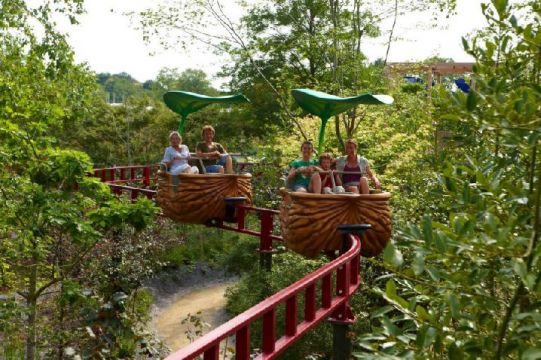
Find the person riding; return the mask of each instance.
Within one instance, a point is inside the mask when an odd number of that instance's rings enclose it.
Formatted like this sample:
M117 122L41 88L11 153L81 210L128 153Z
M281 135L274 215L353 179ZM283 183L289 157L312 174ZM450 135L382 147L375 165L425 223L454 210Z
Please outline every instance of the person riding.
M311 159L313 152L313 144L309 141L304 141L301 146L302 159L297 159L291 162L287 180L292 183L292 190L296 192L304 192L321 193L321 179L317 173L313 174L316 171L322 170L317 165L317 160L313 160Z
M321 185L321 193L328 194L332 193L335 189L340 192L339 188L343 193L343 189L341 186L341 180L338 174L332 174L331 166L333 159L331 153L323 153L319 158L319 166L321 170L317 175L320 177ZM334 176L334 183L332 177Z
M169 169L169 173L173 175L177 175L183 173L191 174L195 174L199 173L197 167L188 165L188 160L190 156L189 150L187 146L182 144L182 139L180 135L177 131L172 131L169 136L170 146L165 149L164 157L162 163Z
M210 125L205 125L202 129L202 135L203 141L198 143L196 146L196 152L197 156L205 158L203 161L203 165L207 173L224 173L224 165L226 174L232 174L233 172L232 158L226 151L222 145L213 141L215 134L215 129Z
M346 191L363 194L369 194L369 186L367 177L373 181L376 189L381 189L381 184L377 177L371 170L367 159L357 154L357 142L353 139L348 139L345 144L345 151L346 155L337 158L336 165L337 171L342 174L342 182Z

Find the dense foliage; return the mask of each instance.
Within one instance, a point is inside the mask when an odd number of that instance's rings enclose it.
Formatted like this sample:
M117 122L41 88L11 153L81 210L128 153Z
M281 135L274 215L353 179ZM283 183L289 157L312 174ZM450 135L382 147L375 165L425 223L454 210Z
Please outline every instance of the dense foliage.
M378 291L388 302L387 306L371 314L377 325L358 341L361 348L355 355L360 358L387 357L415 357L422 352L424 358L500 358L505 357L531 359L540 357L539 297L540 293L539 196L541 191L538 161L536 157L539 129L541 95L539 81L541 33L539 29L540 6L536 1L512 6L505 1L495 1L482 7L490 27L469 42L464 41L465 48L477 61L474 69L475 89L468 94L442 92L434 95L435 117L441 127L455 134L435 163L435 175L424 178L427 190L416 193L418 200L434 202L437 208L423 210L423 218L397 229L394 245L386 250L385 259L390 271L384 284Z
M144 337L137 327L141 316L135 295L142 279L148 275L148 264L141 264L140 257L149 256L156 244L139 238L144 247L132 253L124 245L122 254L116 251L119 244L137 235L154 217L157 210L149 200L132 203L115 200L107 187L87 175L92 169L92 162L87 154L59 146L70 129L80 126L84 118L93 114L100 103L100 93L94 77L85 67L73 63L73 55L64 38L54 30L53 16L64 14L74 21L81 8L80 1L62 1L30 7L23 1L9 1L0 3L0 148L0 287L2 295L0 302L0 357L9 359L62 358L78 354L85 357L114 358L130 356L150 349L142 347ZM107 287L100 287L101 277L107 272L108 260L116 270L110 276ZM37 36L31 23L43 26L44 34ZM120 282L128 272L137 279L128 283ZM129 270L117 267L119 263L132 265ZM128 311L126 304L134 304L133 311ZM142 267L136 273L133 269L135 264ZM113 257L101 255L113 252Z
M359 320L352 330L355 358L540 358L541 319L539 313L541 286L539 231L540 227L541 178L538 149L540 131L541 6L535 1L512 2L493 0L482 6L490 26L463 43L475 60L473 90L466 94L437 86L429 92L421 85L408 85L384 75L382 60L368 65L360 48L364 38L378 34L382 18L359 1L286 1L246 2L247 12L237 26L225 21L230 38L214 43L220 53L229 55L232 61L221 73L230 79L230 92L241 91L253 101L249 106L222 108L211 106L187 118L184 142L192 148L200 138L200 127L208 122L217 128L217 139L233 151L253 151L260 160L254 168L254 200L257 206L276 208L280 200L277 194L284 165L297 156L300 139L316 138L320 120L303 116L290 97L292 87L309 87L345 96L369 90L393 95L396 103L391 107L360 106L334 119L335 127L326 129L326 151L341 155L344 137L356 137L359 152L368 158L386 189L392 193L394 239L380 258L363 259L363 285L350 303ZM160 349L145 329L151 299L142 289L143 281L157 271L207 262L235 273L248 272L237 287L229 291L228 311L235 315L319 266L324 259L310 262L292 254L276 254L271 274L257 270L255 239L153 219L157 209L145 199L135 203L114 199L106 187L85 175L95 166L158 162L179 117L161 102L164 91L178 89L219 96L202 70L163 69L156 78L140 84L128 74L93 74L83 65L77 65L63 35L55 31L54 16L65 16L75 23L82 10L82 0L64 0L31 7L24 1L0 1L0 221L0 358L126 358L159 356ZM177 20L190 18L189 25L201 25L205 16L226 20L214 1L192 1L180 16L177 10L143 13L147 30L175 25ZM329 358L332 333L329 324L324 324L285 354L284 358ZM455 1L388 1L387 5L452 9ZM259 331L255 326L251 337L256 348ZM41 33L28 24L38 24ZM438 134L447 134L443 143Z

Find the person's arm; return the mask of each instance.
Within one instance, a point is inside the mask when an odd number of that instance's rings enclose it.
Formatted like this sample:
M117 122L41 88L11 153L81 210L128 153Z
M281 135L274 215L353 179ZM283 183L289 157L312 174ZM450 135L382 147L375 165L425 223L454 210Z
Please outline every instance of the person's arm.
M288 180L293 180L295 177L297 169L292 165L289 171L288 176Z
M164 154L163 159L161 163L165 165L168 169L172 161L171 156L168 150L170 149L168 148L166 148Z
M216 148L219 153L222 154L227 154L227 152L223 146L219 143L215 143Z
M205 158L214 159L215 159L219 158L220 154L219 151L216 150L211 152L203 152L203 147L204 143L198 143L196 147L196 152L197 156Z
M188 160L190 158L190 154L189 149L187 145L182 145L181 148L181 155L183 159Z
M336 186L342 186L342 182L341 177L339 173L333 173L333 175L335 178L335 182Z
M376 189L381 189L381 184L377 177L376 177L375 173L373 173L368 165L367 164L366 171L368 176L374 183Z

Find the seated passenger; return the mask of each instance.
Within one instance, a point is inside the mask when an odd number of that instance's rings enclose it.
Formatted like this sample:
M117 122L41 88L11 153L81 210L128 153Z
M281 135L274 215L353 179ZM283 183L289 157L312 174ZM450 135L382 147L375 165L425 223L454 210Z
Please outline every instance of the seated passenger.
M319 158L319 166L321 170L316 174L312 175L313 177L317 175L320 177L321 186L321 193L328 194L335 192L345 192L341 185L341 180L339 175L332 172L331 166L333 159L331 154L327 153L323 153ZM311 181L314 183L318 180L315 179ZM334 183L332 178L334 175Z
M225 172L229 174L233 173L232 157L227 153L221 144L213 142L213 139L215 135L215 130L211 125L207 125L202 128L202 136L204 141L197 144L196 149L197 156L204 157L203 164L207 173L224 173L224 165L225 167Z
M313 146L310 141L306 141L301 144L302 159L294 160L290 165L290 169L288 174L287 181L292 183L292 190L298 192L304 192L321 193L321 178L318 176L312 176L314 171L320 170L317 166L317 160L310 160L313 152Z
M169 170L172 175L177 175L181 173L194 174L199 173L197 167L188 165L188 161L190 154L188 147L185 145L181 145L182 139L180 135L177 131L170 132L169 138L171 146L167 147L162 162Z
M357 142L353 139L348 139L345 144L345 149L346 155L338 158L336 162L337 171L342 174L342 182L345 189L347 191L363 194L369 194L368 177L373 181L376 189L381 189L381 184L375 175L371 170L367 159L357 154Z

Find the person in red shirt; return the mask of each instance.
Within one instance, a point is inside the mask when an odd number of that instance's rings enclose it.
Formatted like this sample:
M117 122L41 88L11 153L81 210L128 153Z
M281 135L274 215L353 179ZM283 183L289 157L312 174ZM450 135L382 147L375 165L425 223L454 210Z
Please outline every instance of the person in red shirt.
M341 180L338 174L333 174L331 169L331 165L333 160L331 153L323 153L319 158L319 163L320 167L319 176L321 180L321 193L330 193L334 190L336 186L341 186ZM334 185L332 179L333 175L335 178Z

